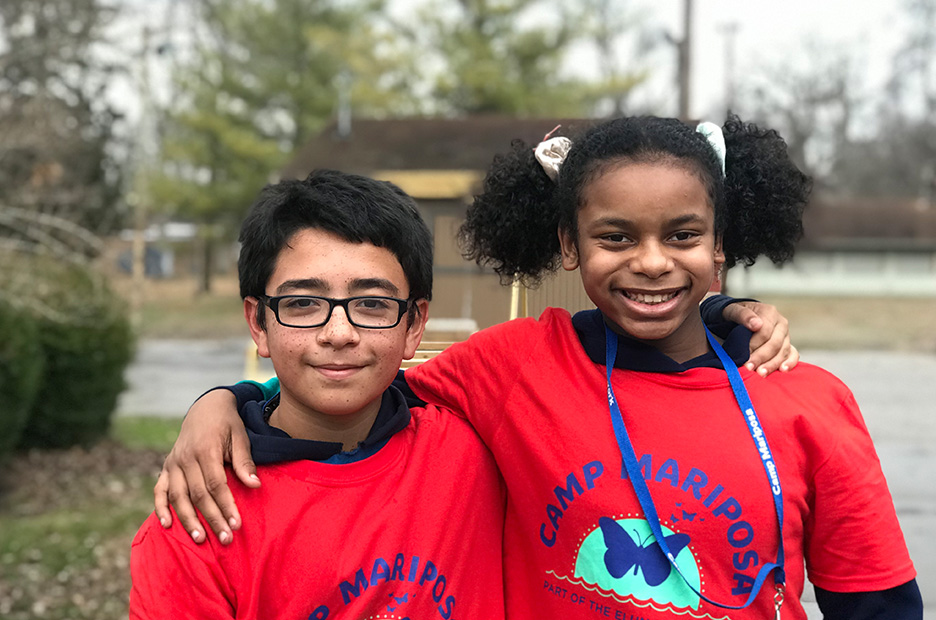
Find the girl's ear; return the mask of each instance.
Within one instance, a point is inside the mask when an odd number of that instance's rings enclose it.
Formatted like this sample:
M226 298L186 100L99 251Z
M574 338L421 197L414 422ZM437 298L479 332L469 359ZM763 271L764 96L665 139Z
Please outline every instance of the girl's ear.
M579 266L578 250L574 240L569 232L560 228L558 232L561 249L561 261L563 269L570 271L576 270Z
M723 249L722 237L717 235L716 239L714 251L714 261L717 271L720 271L722 266L726 262L726 258Z

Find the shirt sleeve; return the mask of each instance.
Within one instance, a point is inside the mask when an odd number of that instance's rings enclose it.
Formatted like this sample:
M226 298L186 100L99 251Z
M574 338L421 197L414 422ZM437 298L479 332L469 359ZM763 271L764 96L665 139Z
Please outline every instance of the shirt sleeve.
M923 604L921 594L916 580L912 580L897 587L879 591L844 593L830 592L817 587L815 590L817 602L825 620L923 620Z
M700 310L703 321L706 325L713 333L721 338L726 338L728 334L736 325L736 323L726 320L723 315L724 310L731 304L744 301L758 301L750 298L733 298L725 295L715 294L704 299L701 303Z
M914 579L916 574L905 543L894 505L873 444L853 395L843 387L844 394L838 414L828 418L823 435L835 441L813 473L814 504L807 519L805 544L806 564L810 580L819 588L832 592L870 592L890 589Z
M137 534L132 544L130 563L132 583L129 614L130 620L174 620L180 618L235 618L233 590L221 569L213 560L213 555L208 541L201 546L179 538L186 535L176 523L168 530L163 529L152 514Z
M408 386L418 398L428 403L444 407L466 418L484 438L500 421L502 412L512 390L516 387L521 368L537 354L537 343L543 339L542 319L519 319L484 329L472 335L467 341L455 343L434 358L407 370L405 376Z

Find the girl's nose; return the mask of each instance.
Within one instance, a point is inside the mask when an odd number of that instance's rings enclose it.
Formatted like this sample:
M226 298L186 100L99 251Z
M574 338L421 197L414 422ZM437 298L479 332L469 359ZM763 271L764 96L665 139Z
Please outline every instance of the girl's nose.
M664 246L660 243L655 241L650 242L641 242L635 250L635 254L631 262L631 269L636 273L640 273L651 278L657 278L663 275L672 269L672 261Z

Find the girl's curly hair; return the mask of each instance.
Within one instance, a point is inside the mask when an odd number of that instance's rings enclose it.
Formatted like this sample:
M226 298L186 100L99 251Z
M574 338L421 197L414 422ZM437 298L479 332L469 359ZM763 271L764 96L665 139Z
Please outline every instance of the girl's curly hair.
M683 166L698 177L706 188L715 211L715 231L722 235L727 267L740 262L749 265L762 254L779 265L792 257L795 244L802 235L802 214L811 190L811 180L789 160L785 143L776 131L761 129L730 115L723 128L727 148L726 171L724 178L717 155L704 136L677 119L646 116L615 119L591 127L573 139L573 146L560 169L558 182L551 181L534 157L533 147L515 139L508 153L496 156L484 182L482 192L476 196L458 235L466 258L492 267L505 282L518 278L528 285L538 284L543 277L560 266L559 228L576 237L576 213L589 182L614 167L623 163L660 163Z

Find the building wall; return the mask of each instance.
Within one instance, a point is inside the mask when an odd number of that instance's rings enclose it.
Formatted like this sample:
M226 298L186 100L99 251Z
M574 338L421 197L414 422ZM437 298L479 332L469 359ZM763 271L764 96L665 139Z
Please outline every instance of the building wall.
M737 267L729 272L727 282L729 294L740 297L753 297L770 294L814 296L894 296L936 298L936 251L826 251L800 251L791 264L779 269L765 259L749 268Z

